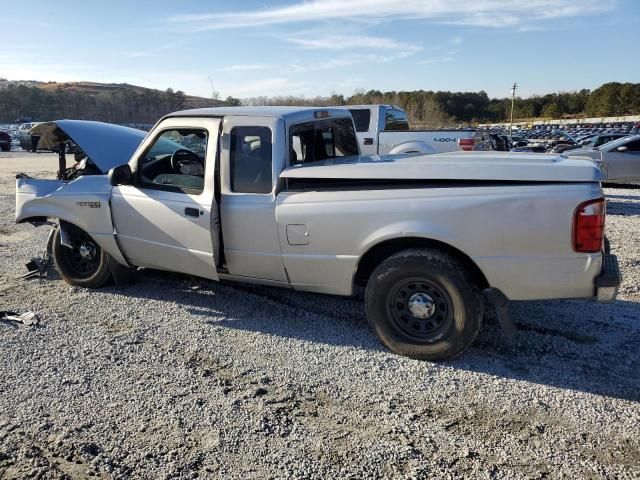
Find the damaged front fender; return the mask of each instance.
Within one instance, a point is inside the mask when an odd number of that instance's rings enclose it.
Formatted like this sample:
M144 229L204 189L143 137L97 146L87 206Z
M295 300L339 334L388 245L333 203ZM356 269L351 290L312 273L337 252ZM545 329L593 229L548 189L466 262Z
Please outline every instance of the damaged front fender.
M116 242L110 209L111 186L106 175L93 175L81 176L74 180L69 182L62 180L36 179L22 174L17 176L16 185L16 222L20 223L31 219L44 217L55 218L74 224L89 234L99 246L119 263L124 266L128 265L121 252Z

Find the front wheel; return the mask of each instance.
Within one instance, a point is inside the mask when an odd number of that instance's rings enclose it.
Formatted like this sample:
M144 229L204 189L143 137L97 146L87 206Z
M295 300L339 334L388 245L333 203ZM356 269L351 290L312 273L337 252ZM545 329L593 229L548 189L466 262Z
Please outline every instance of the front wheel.
M112 278L110 267L112 260L88 234L81 229L71 224L66 224L65 228L71 248L62 244L60 227L57 228L53 238L52 255L56 268L63 279L68 283L75 286L91 288L98 288L108 283Z
M407 250L394 255L382 262L372 274L367 285L365 300L368 321L381 342L394 353L424 360L449 360L463 353L471 345L479 330L483 313L483 305L478 288L470 281L468 273L456 259L440 251L426 250Z

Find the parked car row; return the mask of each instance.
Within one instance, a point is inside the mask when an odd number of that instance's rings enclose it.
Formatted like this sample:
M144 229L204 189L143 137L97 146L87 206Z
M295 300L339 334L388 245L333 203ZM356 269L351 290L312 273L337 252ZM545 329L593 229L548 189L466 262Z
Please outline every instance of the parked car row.
M480 151L507 151L524 152L545 153L548 149L544 146L532 145L526 138L516 135L508 135L502 131L480 130L476 130L474 137L474 141L473 150Z
M31 129L42 122L23 122L21 123L5 125L0 126L0 138L5 139L0 141L0 148L4 151L9 151L12 149L20 149L28 151L36 151L37 143L38 138L34 138L31 134ZM10 138L7 144L7 136Z
M615 183L640 183L640 134L628 135L621 133L600 133L581 138L577 138L566 132L561 132L557 135L557 139L544 142L529 138L521 130L518 136L511 136L500 130L477 130L475 137L475 150L487 150L535 153L550 153L561 154L570 158L579 157L587 157L592 159L600 168L606 176L606 182Z
M530 141L558 141L569 140L578 143L596 135L616 135L620 137L640 133L640 124L636 124L629 122L620 122L616 123L582 124L569 124L560 126L556 125L536 125L529 129L521 129L517 131L519 136L525 137Z

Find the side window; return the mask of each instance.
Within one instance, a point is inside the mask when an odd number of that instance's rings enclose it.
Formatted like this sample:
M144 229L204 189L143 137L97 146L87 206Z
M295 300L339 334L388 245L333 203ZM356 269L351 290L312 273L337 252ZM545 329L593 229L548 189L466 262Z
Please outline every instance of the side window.
M355 126L357 132L366 132L369 130L371 113L370 109L349 109L352 115Z
M266 127L234 127L230 133L230 173L231 191L245 193L267 194L272 192L272 134L270 129Z
M640 140L636 140L626 144L627 147L629 152L640 152Z
M207 141L207 132L202 129L188 129L171 129L163 131L146 151L138 160L138 178L141 185L147 185L154 188L165 188L169 190L184 190L188 193L199 193L203 191Z
M409 130L409 126L407 117L405 112L397 109L388 109L385 114L385 130Z
M290 127L290 164L295 165L339 157L357 155L359 151L352 120L344 119L328 120L305 123Z

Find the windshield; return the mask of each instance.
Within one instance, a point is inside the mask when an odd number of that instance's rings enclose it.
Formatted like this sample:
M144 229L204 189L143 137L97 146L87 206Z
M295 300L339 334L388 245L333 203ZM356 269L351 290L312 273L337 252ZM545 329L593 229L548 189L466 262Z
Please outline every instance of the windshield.
M584 145L588 144L588 143L594 139L597 135L593 134L592 134L580 138L580 143Z
M631 138L632 137L626 136L628 137L624 137L617 139L616 139L607 143L603 144L596 148L597 150L606 151L614 149L627 143ZM640 136L638 136L638 139L640 139Z

